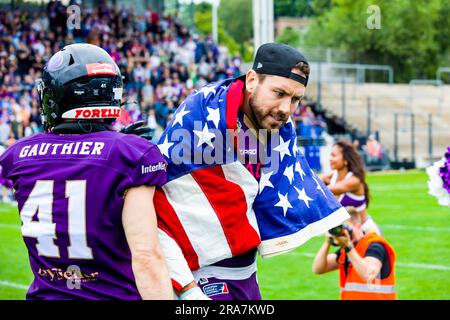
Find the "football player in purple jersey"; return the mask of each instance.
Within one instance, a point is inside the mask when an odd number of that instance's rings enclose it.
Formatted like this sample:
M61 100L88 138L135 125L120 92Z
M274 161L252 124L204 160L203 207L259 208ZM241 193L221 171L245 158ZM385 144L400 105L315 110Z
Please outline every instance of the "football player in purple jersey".
M3 178L12 181L22 222L21 230L28 252L34 279L27 293L27 299L173 299L173 294L165 261L158 238L153 200L154 188L166 182L166 163L157 146L136 135L119 133L111 130L110 125L114 119L120 115L123 84L119 69L107 52L100 48L89 44L73 44L65 47L51 57L38 84L41 109L43 113L45 133L19 140L0 157Z

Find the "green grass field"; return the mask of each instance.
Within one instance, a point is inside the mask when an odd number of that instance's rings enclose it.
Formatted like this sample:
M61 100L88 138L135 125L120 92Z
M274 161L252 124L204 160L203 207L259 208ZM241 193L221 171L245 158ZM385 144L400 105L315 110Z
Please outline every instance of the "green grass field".
M450 299L450 208L438 206L436 199L427 194L427 174L422 171L410 171L412 172L371 174L368 179L372 195L369 212L382 229L387 239L393 246L397 254L396 274L398 295L399 299ZM339 292L337 282L337 272L324 275L314 275L311 271L312 258L324 239L320 237L311 240L303 246L291 253L258 261L259 281L264 299L339 299ZM22 240L19 228L20 222L16 208L0 203L0 299L24 299L27 287L32 279L25 247Z

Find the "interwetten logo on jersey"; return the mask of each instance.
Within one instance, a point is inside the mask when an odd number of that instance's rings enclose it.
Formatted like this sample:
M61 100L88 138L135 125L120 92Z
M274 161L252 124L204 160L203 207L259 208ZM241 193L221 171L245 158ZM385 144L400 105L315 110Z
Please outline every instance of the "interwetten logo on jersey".
M162 162L157 163L159 164L146 166L142 165L141 168L141 173L144 174L151 173L162 170L166 171L166 163Z

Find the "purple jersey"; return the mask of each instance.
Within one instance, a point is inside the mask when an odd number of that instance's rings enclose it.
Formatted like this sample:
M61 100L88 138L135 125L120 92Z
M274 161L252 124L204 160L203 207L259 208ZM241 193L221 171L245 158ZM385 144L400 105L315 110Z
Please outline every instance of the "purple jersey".
M2 172L2 168L0 165L0 185L4 186L5 188L10 189L12 188L12 181L5 179L1 173Z
M264 145L259 141L257 136L253 132L257 132L252 130L252 124L243 111L239 110L237 117L237 122L238 134L241 135L239 142L244 145L238 145L238 157L240 161L258 182L260 181L261 173L261 165L260 158L264 158L264 154L265 150Z
M347 192L342 194L338 197L338 201L340 202L342 206L347 207L347 206L354 207L358 213L359 212L363 211L366 209L367 203L366 196L364 195L357 195L353 193L349 192ZM334 185L337 181L337 177L338 177L337 171L335 171L330 181L330 185ZM345 179L347 179L354 175L353 174L352 172L348 172L344 178Z
M166 182L166 163L156 145L134 135L127 135L111 131L102 131L93 133L76 135L40 134L19 141L8 149L0 158L3 178L12 180L22 221L22 233L29 253L31 268L34 274L34 279L27 294L27 299L140 299L131 266L131 256L122 224L122 212L125 191L130 188L143 185L160 186Z

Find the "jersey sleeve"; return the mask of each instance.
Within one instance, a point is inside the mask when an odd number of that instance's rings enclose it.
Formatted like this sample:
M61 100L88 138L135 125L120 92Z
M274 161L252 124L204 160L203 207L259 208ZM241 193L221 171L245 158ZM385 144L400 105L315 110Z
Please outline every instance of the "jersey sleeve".
M125 135L121 134L117 140L111 156L111 163L115 166L115 170L124 173L126 177L119 187L119 191L122 195L127 190L134 187L144 186L161 186L165 184L167 180L167 176L166 172L167 164L160 151L156 145L138 136L129 134Z
M161 186L165 184L167 180L166 170L167 164L159 150L156 145L151 145L145 152L136 162L134 166L130 169L129 174L130 179L131 177L131 182L128 188L135 187L143 185L152 186Z
M13 146L3 152L0 157L0 177L2 180L9 181L9 176L11 171L13 167L13 152L14 146Z

